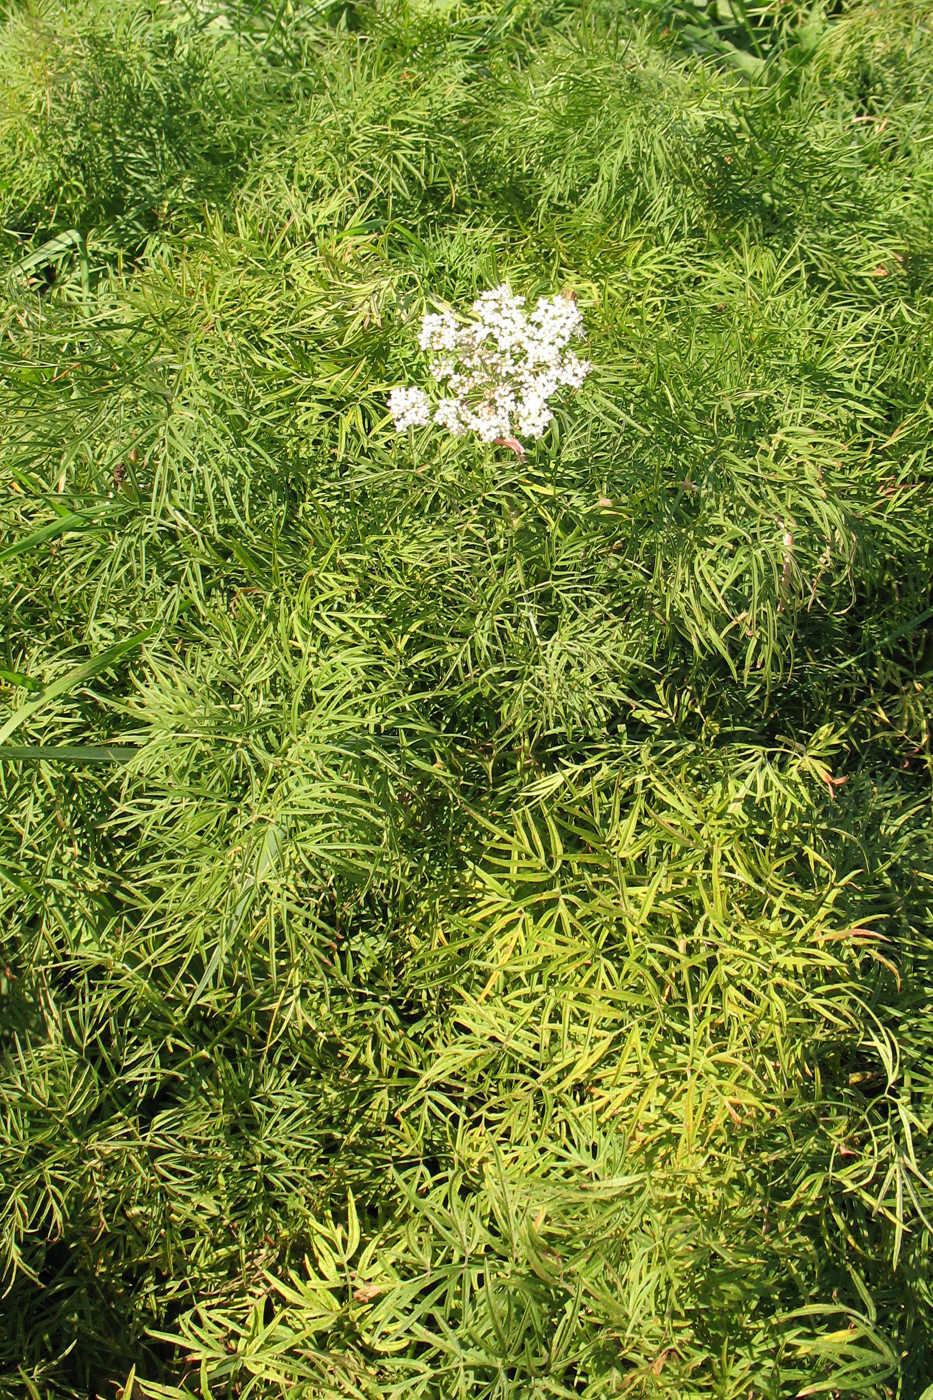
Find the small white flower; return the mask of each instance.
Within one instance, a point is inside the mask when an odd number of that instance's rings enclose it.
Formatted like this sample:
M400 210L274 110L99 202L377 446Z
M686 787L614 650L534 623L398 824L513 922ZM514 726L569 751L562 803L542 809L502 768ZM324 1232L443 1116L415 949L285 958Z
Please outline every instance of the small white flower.
M441 314L426 314L423 319L418 344L423 352L429 349L440 350L453 350L456 344L457 332L457 325L452 313L445 312Z
M431 414L431 404L425 392L418 387L398 387L390 392L388 404L389 410L395 422L396 431L401 432L410 426L424 426L430 422Z
M459 399L449 397L441 399L436 408L433 417L433 422L437 425L445 428L456 436L462 436L467 429L462 417L462 405Z
M592 367L590 361L578 359L573 353L568 353L558 371L557 376L560 383L571 387L578 388L589 373Z
M515 440L514 433L539 439L554 416L549 401L562 388L579 388L593 366L568 350L569 341L585 337L580 311L571 296L540 297L531 311L526 310L526 298L514 295L505 283L480 294L473 302L469 319L449 311L424 315L418 341L423 352L435 352L428 363L434 379L446 386L446 393L434 406L425 391L415 387L393 389L388 403L398 431L432 422L459 437L469 430L485 442Z

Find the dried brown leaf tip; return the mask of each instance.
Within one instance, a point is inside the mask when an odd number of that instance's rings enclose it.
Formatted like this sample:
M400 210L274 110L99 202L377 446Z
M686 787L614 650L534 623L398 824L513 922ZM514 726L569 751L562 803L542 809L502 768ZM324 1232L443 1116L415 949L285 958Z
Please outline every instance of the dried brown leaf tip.
M520 441L513 436L503 436L495 439L495 444L506 447L512 451L518 458L524 458L525 453L524 448Z
M375 1283L369 1283L357 1286L353 1291L353 1297L356 1302L363 1303L367 1303L372 1301L381 1294L384 1290L383 1286Z

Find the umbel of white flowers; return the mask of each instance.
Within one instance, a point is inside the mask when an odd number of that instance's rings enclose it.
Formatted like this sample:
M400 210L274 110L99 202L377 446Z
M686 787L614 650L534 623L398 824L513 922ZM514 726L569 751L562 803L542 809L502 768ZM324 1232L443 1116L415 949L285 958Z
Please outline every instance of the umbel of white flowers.
M563 387L579 388L592 366L568 349L569 341L585 337L581 314L571 296L540 297L531 311L526 311L524 296L514 296L506 283L481 294L472 304L471 317L459 317L450 311L424 315L419 340L421 350L431 352L430 373L443 392L434 400L420 387L397 387L390 392L388 404L397 431L433 423L459 436L472 431L484 442L541 437L553 416L549 401Z

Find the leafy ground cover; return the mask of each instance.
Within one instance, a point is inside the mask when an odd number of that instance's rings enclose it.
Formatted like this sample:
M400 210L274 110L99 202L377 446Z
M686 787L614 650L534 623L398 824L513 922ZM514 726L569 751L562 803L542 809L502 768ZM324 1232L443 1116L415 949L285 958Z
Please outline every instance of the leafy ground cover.
M930 822L933 302L933 32L922 0L802 7L519 0L334 4L287 0L4 0L0 30L0 580L0 941L1 1393L12 1400L175 1397L337 1400L651 1396L680 1400L930 1396L933 1300L933 829ZM433 296L459 306L501 280L530 297L572 289L588 325L593 374L526 457L427 429L395 434L385 395L418 377L417 324Z

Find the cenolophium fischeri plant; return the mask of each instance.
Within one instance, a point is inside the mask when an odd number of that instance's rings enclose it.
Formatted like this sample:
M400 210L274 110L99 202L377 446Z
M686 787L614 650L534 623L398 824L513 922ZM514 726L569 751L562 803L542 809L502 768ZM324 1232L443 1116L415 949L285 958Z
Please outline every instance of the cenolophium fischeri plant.
M505 283L477 296L469 317L458 317L452 310L424 314L419 339L420 350L433 353L428 367L435 382L447 390L435 403L425 389L415 386L393 388L387 402L397 430L433 423L459 437L472 431L484 442L506 441L517 446L515 435L540 439L554 415L549 402L562 387L579 388L592 366L568 348L570 341L585 337L582 316L571 293L539 298L531 312L525 309L526 297L513 294Z
M44 0L0 6L0 1198L1 1400L238 1400L787 1400L933 1400L933 737L933 121L930 1L756 4L747 23L705 4L504 1ZM490 334L467 367L455 334L492 318L470 303L501 282L526 295L522 322L582 309L594 368L582 386L539 395L556 417L538 440L523 435L535 394L490 356L529 357ZM520 435L488 446L457 407L454 431L433 422L444 396ZM402 400L427 425L398 437L385 405L394 384ZM447 356L469 390L430 373Z

